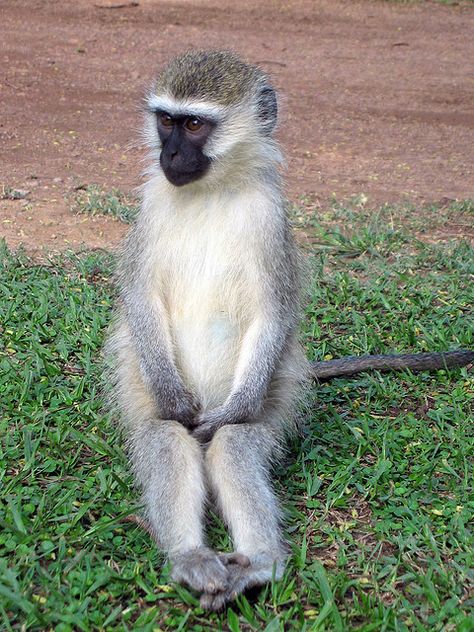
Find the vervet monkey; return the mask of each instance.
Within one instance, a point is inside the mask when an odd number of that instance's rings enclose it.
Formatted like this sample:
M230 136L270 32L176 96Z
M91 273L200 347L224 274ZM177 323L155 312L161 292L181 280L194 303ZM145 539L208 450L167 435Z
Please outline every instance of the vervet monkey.
M306 360L297 338L300 287L299 260L286 213L279 172L281 153L272 135L277 119L277 99L265 73L228 52L188 52L174 60L161 72L147 98L146 140L151 150L151 163L140 212L124 246L119 267L120 309L108 346L114 363L115 398L125 427L133 472L142 489L148 527L172 563L172 578L200 592L202 607L216 611L247 588L281 577L288 552L281 530L281 514L269 477L270 463L279 456L285 437L295 431L294 407L304 381L313 374L324 376ZM206 546L203 521L207 496L212 496L229 528L235 552L224 556Z

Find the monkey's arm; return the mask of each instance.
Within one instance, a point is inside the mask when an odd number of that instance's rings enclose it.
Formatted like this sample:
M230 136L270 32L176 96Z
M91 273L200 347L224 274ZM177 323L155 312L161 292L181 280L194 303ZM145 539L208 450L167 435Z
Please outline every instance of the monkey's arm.
M141 290L132 287L123 293L126 314L133 340L138 353L141 371L146 382L155 398L161 418L177 421L188 427L193 426L198 407L191 393L187 390L177 369L173 357L172 344L165 310L159 299L154 296L153 305Z
M229 396L222 406L199 414L197 418L197 426L193 431L193 436L203 442L209 441L220 427L230 424L237 424L252 421L259 413L272 376L285 344L287 336L287 329L281 319L266 317L256 319L245 335L241 348L235 374L233 387Z
M192 433L199 441L209 441L217 430L224 425L252 422L260 413L271 380L284 351L289 337L297 328L299 312L299 262L288 223L284 220L281 224L275 223L275 233L269 230L264 240L264 244L254 265L254 274L251 285L258 294L252 298L259 307L254 313L253 319L243 338L234 375L233 385L229 396L222 406L210 411L206 411L197 416L197 427Z
M461 367L474 362L474 351L468 350L455 350L457 351L433 353L353 356L327 361L315 362L311 363L311 376L319 381L329 380L336 377L348 376L368 370L390 371L395 370L427 371L453 367Z

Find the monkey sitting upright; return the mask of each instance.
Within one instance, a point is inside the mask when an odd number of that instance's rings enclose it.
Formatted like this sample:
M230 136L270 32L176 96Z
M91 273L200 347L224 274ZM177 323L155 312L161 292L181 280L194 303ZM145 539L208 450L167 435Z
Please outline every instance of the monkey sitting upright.
M125 243L119 264L120 311L108 344L114 366L115 399L125 427L133 472L143 492L147 523L172 564L172 578L200 592L203 608L218 610L246 588L281 577L288 552L280 529L280 510L269 479L270 462L278 456L286 436L294 431L294 405L305 377L322 370L309 365L297 340L300 289L298 255L287 219L279 175L280 151L272 135L277 119L277 98L264 73L227 52L189 52L175 59L161 73L147 99L146 139L151 149L151 165L139 215ZM234 554L218 554L206 546L203 521L207 494L212 494L231 532ZM446 361L437 356L439 367Z

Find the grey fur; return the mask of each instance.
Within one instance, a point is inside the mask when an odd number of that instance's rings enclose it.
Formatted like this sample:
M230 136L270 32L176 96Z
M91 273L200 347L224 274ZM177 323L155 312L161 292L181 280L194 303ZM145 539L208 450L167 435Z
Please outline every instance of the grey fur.
M210 140L217 163L201 181L176 189L165 182L155 163L145 188L142 209L123 247L118 276L121 303L107 347L114 367L115 402L125 428L130 459L137 483L142 487L146 524L172 563L172 578L202 593L204 606L217 610L247 587L281 576L288 551L282 533L279 507L270 480L271 461L279 457L286 436L295 430L294 406L309 366L297 341L300 285L299 258L288 222L278 172L280 154L270 134L276 123L276 96L263 72L224 52L196 52L175 59L157 80L156 98L186 100L186 109L192 113L193 101L211 100L218 107L217 125ZM222 358L224 375L232 367L228 382L219 383L219 369L209 383L208 375L198 376L201 358L187 357L179 333L181 313L187 313L187 297L202 281L204 295L195 302L204 337L211 331L210 345L220 349L221 330L234 341ZM230 555L216 554L207 547L203 525L205 501L211 493L229 526L235 550ZM210 208L218 219L227 212L236 227L222 237L230 242L223 249L217 228L214 235L200 230L200 222L209 223ZM211 275L205 265L207 256L224 257L219 265ZM146 136L152 149L160 147L151 122ZM197 258L191 263L179 257L180 248ZM208 320L203 315L201 301L210 300ZM197 228L186 236L186 216ZM241 230L245 241L233 243L234 233ZM204 360L212 365L212 352Z
M227 106L254 97L255 93L266 88L266 75L257 67L245 63L230 51L199 51L193 50L173 59L157 78L156 89L158 93L167 92L177 99L183 99L190 98L210 101L214 103L220 103Z
M409 354L355 356L319 362L312 362L311 367L311 376L320 382L338 377L353 375L368 370L391 371L397 370L426 371L465 366L474 362L474 351L466 350L456 350L448 352Z

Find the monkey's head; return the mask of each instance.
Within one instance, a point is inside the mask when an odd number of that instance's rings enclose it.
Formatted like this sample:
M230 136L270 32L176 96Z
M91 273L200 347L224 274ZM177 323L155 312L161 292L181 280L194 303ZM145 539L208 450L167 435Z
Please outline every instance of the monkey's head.
M258 165L258 158L266 153L267 160L272 147L276 158L275 148L270 137L277 121L277 104L276 95L265 74L258 68L243 62L230 51L190 51L176 58L162 71L147 98L147 140L153 149L158 151L161 168L169 182L178 187L194 182L213 172L216 177L233 171L238 172L240 163L248 165L251 159Z

